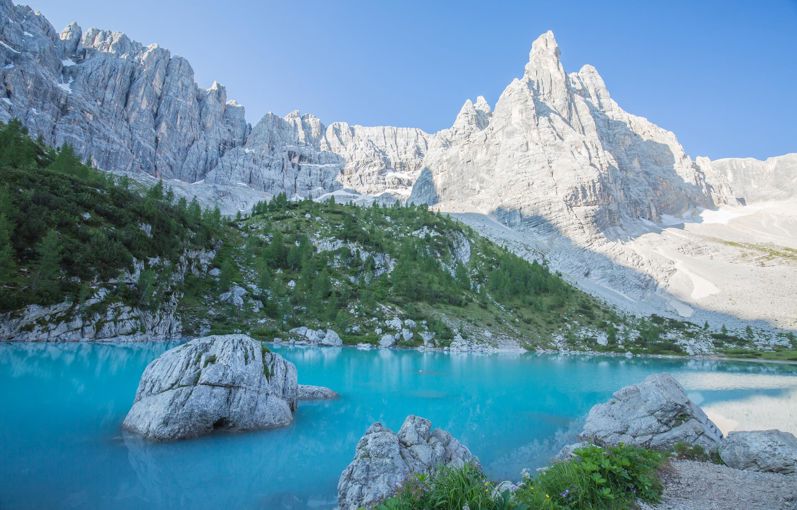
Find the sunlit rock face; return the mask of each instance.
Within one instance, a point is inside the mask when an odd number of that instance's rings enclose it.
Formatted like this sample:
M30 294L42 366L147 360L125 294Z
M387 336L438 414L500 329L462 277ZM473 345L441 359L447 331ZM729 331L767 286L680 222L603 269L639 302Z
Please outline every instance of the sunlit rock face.
M347 186L363 193L390 192L401 198L408 195L431 136L415 128L363 127L340 123L324 126L316 116L291 113L283 118L269 113L253 128L245 121L244 108L228 98L224 87L215 82L206 90L197 86L190 62L155 45L144 46L121 33L94 29L85 30L73 23L58 34L44 17L26 6L14 6L10 0L0 0L0 78L5 88L0 93L0 121L19 118L33 133L51 145L71 144L82 158L105 170L138 173L191 182L206 180L214 185L243 184L269 194L284 192L291 196L315 196ZM197 193L200 199L211 193Z
M746 204L776 200L781 200L797 198L797 152L776 157L772 157L762 161L752 158L729 158L713 160L703 157L696 158L697 162L707 177L713 182L721 183L728 191L732 195Z
M507 223L523 222L555 229L586 241L641 218L656 221L664 214L680 214L692 208L712 206L729 200L727 193L706 183L704 174L685 153L674 134L622 110L612 98L598 72L591 66L585 66L576 73L566 74L561 62L559 49L552 33L547 31L534 42L522 77L511 82L491 111L484 99L466 102L452 127L437 134L424 160L423 172L412 193L411 201L439 205L442 209L496 213Z

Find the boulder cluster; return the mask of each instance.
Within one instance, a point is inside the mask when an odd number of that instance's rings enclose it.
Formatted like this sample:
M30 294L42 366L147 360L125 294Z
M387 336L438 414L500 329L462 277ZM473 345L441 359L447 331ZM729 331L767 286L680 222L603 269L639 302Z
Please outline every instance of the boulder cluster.
M608 402L594 406L589 413L580 436L581 443L566 446L558 457L569 458L576 447L588 444L609 446L621 443L662 450L670 450L677 446L700 447L708 454L716 453L727 466L737 469L788 474L797 473L797 438L792 434L776 430L731 432L725 438L718 428L697 405L690 400L682 386L669 374L657 374L649 377L639 384L630 385L617 391Z

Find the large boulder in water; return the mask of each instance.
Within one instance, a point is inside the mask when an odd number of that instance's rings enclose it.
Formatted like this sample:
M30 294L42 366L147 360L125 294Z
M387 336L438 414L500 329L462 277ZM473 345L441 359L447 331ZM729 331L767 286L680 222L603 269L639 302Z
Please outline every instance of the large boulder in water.
M167 351L149 364L142 375L133 405L123 423L125 429L155 440L170 440L199 436L221 428L242 431L288 426L292 421L297 401L297 372L295 366L278 355L270 352L260 343L245 335L226 335L199 338Z
M588 414L580 439L600 445L614 445L621 443L656 449L670 449L678 443L700 446L709 451L716 450L722 439L722 433L700 408L689 399L681 385L669 374L656 374L649 377L639 384L627 386L615 392L608 402L594 406Z
M430 420L415 416L408 416L397 434L377 422L372 425L358 442L354 459L342 473L338 485L338 502L340 510L355 510L361 508L370 508L395 494L404 483L418 474L431 474L440 466L461 467L468 463L478 465L478 459L463 445L447 432L440 429L432 429Z
M764 472L771 472L787 474L797 474L797 439L793 434L777 430L766 430L764 431L749 431L731 432L721 445L719 451L720 459L731 468Z

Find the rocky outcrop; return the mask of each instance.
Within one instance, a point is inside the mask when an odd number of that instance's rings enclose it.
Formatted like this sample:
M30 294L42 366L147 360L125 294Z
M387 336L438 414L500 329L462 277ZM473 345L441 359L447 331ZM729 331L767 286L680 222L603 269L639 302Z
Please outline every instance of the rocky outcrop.
M793 434L777 430L767 430L765 431L747 431L731 432L722 443L719 449L720 458L727 466L737 469L788 474L797 474L797 439Z
M222 293L219 297L219 301L226 303L231 304L237 308L243 308L244 304L244 299L248 293L246 289L237 285L233 285L229 291Z
M294 328L289 331L295 338L294 342L301 344L327 346L341 346L343 342L339 335L334 331L330 329L322 330L323 329L316 330L303 326L301 327Z
M27 341L70 342L93 340L138 341L162 340L178 338L182 335L182 324L175 312L177 304L175 300L165 303L156 311L144 310L118 302L104 303L102 309L98 311L90 305L100 302L95 300L90 300L82 305L77 305L71 302L64 302L50 306L30 305L20 310L0 315L0 340Z
M588 415L579 439L603 446L621 443L656 449L669 449L680 443L699 446L710 451L717 450L722 439L722 433L697 405L690 400L678 382L669 374L655 374L645 379L642 383L628 386L616 391L608 402L594 406Z
M299 400L331 400L336 399L340 396L334 391L326 387L311 385L298 385L297 398Z
M123 428L153 440L171 440L195 437L221 429L243 431L287 426L291 423L297 403L297 373L294 365L264 348L262 344L245 335L225 335L199 338L167 351L149 364L142 375L133 404L123 423Z
M430 474L440 466L460 467L468 463L478 464L478 460L473 456L467 448L445 431L431 428L431 422L421 417L408 416L397 434L386 428L380 423L373 424L357 444L354 460L348 465L341 475L338 485L338 502L340 510L355 510L361 508L372 508L381 501L395 494L402 485L413 476L419 474Z

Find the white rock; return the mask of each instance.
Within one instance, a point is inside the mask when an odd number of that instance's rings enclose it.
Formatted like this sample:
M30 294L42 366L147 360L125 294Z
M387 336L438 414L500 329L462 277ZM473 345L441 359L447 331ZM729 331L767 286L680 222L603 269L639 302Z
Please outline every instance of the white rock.
M245 335L225 335L199 338L169 350L150 363L142 375L133 405L123 423L125 429L155 440L169 440L193 437L209 433L217 429L250 430L287 426L292 422L297 396L297 376L295 366L278 355L265 351L259 343Z
M219 296L219 300L222 302L231 304L238 308L242 308L244 305L244 298L248 293L246 289L237 285L233 285L228 292L223 293Z
M767 430L765 431L737 431L731 432L723 441L719 449L720 459L731 468L764 472L773 472L787 474L797 474L797 438L791 433L775 430Z
M394 346L396 342L395 336L391 334L384 334L379 341L379 346L383 348L388 348Z
M297 396L297 400L329 400L336 399L340 396L336 392L326 387L310 385L298 385Z
M431 429L431 421L415 416L408 416L397 435L379 423L373 424L366 432L357 445L354 459L341 474L338 485L338 505L341 510L355 510L361 508L371 508L381 501L395 494L402 484L415 475L424 474L429 475L442 466L458 468L470 463L478 466L478 461L465 446L460 443L448 433L439 429Z
M642 383L625 387L615 392L608 402L594 406L589 413L579 438L599 445L615 445L620 443L658 449L668 449L679 443L700 446L707 450L716 450L722 439L722 433L703 411L688 398L684 390L672 376L665 374L655 374L645 379Z

